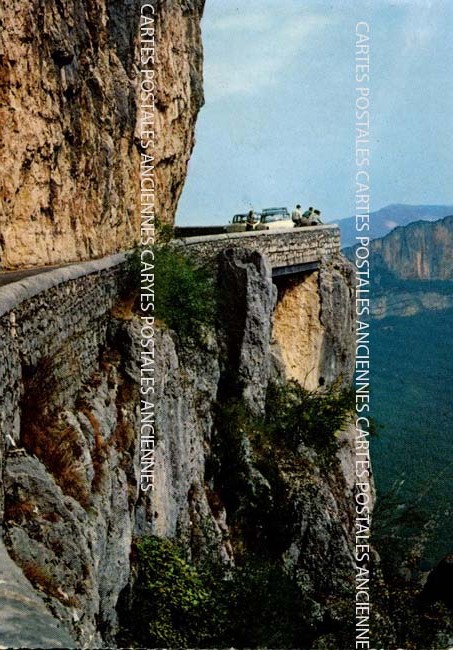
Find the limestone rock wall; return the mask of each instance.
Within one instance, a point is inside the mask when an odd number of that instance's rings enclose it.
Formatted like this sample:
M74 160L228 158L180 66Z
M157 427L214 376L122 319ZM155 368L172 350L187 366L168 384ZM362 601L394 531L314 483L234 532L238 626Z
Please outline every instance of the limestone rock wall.
M212 508L212 491L206 476L206 468L209 461L214 423L214 411L220 375L219 350L218 342L212 332L208 335L205 348L184 352L178 349L174 337L168 332L157 332L156 340L158 379L156 395L156 426L159 433L156 449L155 490L146 493L146 497L136 506L136 535L152 534L179 540L188 550L194 559L198 559L215 546L221 558L227 562L231 560L232 554L224 508Z
M202 345L184 347L172 331L156 330L157 411L156 490L145 494L139 490L139 444L140 323L130 312L131 301L123 297L122 257L50 272L0 290L1 332L2 349L1 414L2 469L1 480L3 541L21 576L22 588L29 592L32 621L45 604L56 633L53 642L58 647L57 619L78 647L114 647L119 613L124 614L124 594L134 588L130 554L133 538L151 534L172 538L183 544L195 562L216 553L221 561L234 564L241 549L263 543L259 536L267 529L265 503L287 517L287 523L277 536L281 561L296 575L303 591L315 604L313 625L322 630L322 617L332 615L330 600L322 595L333 590L340 600L346 596L353 565L353 437L345 432L328 472L314 448L302 448L297 463L276 445L272 479L262 468L253 442L244 431L239 446L227 450L219 411L232 400L241 400L258 419L265 413L265 395L270 380L281 381L291 377L280 357L284 342L277 334L286 303L279 305L268 259L257 251L228 248L219 257L222 315L217 328L205 331ZM294 297L294 307L311 319L316 340L306 339L307 358L298 358L303 376L309 374L308 359L316 357L328 382L350 378L352 288L348 267L338 258L323 266ZM236 494L239 510L224 495L224 471L231 463L233 479L243 486ZM240 516L255 507L264 524L253 531ZM14 599L2 588L0 597L14 620ZM278 490L271 484L278 477Z
M345 259L339 256L324 262L319 271L276 280L279 292L279 298L276 305L273 335L275 353L282 363L287 379L294 379L310 391L324 385L332 385L338 380L342 383L349 383L353 371L354 327L352 269Z
M337 459L326 470L315 450L302 446L297 462L287 457L283 448L276 447L273 481L278 476L279 492L275 493L270 477L263 470L253 442L244 430L237 448L226 439L218 419L219 409L230 400L241 399L249 411L259 417L265 412L265 394L270 380L281 381L295 376L282 361L281 318L286 318L284 300L277 304L277 288L272 282L270 264L258 251L227 248L219 257L219 272L222 300L222 317L215 334L211 332L203 345L196 350L182 350L172 332L159 333L157 341L159 382L157 394L159 442L156 451L156 490L137 508L136 529L140 535L150 530L155 534L177 538L191 550L193 560L216 552L224 561L234 563L248 545L256 552L266 534L277 536L283 564L296 576L302 590L314 603L313 626L322 628L323 617L336 616L342 621L341 601L352 599L348 591L354 571L354 430L344 432L339 439ZM305 354L294 360L301 365L297 376L309 376L311 358L316 358L329 383L350 380L352 371L353 295L350 265L340 258L321 270L323 289L319 288L320 279L316 273L289 298L294 304L292 314L312 321L313 327L306 340ZM225 497L224 480L243 486L234 496L235 506ZM254 530L247 525L249 511L262 522ZM288 517L288 526L279 533L278 522L284 512ZM266 527L267 509L280 515L271 516L272 534ZM335 333L339 333L337 346L330 346ZM292 352L298 347L295 339Z
M371 246L372 260L377 271L386 271L392 273L398 278L404 280L444 280L453 279L453 216L449 216L435 222L419 221L404 227L397 228L384 238L373 240Z
M200 26L205 0L162 0L157 3L158 17L156 28L157 50L158 62L156 66L157 82L157 165L156 179L157 213L162 222L174 224L176 208L185 180L188 161L195 142L194 137L195 122L200 108L204 102L202 69L203 55Z
M424 287L420 287L419 291L410 292L406 291L391 292L381 293L375 297L371 313L372 317L378 320L392 316L401 317L412 316L421 312L435 310L445 310L453 308L453 286L446 287L442 290L428 289Z
M280 299L277 304L275 316L274 337L277 344L288 379L294 379L309 390L318 388L320 378L324 375L321 368L322 346L324 328L320 320L321 302L318 286L318 272L308 275L303 281L291 279L280 283Z
M2 107L0 164L2 169L0 227L0 268L22 267L94 258L130 248L139 236L139 140L137 131L139 2L72 0L62 3L34 0L2 2L2 33L0 43L0 103ZM202 50L199 26L204 0L186 1L164 0L156 3L158 90L156 100L156 120L158 131L156 152L158 190L157 213L164 221L173 222L192 147L195 119L203 101L202 82Z
M0 593L1 620L2 624L1 633L1 640L3 647L14 648L36 648L37 639L45 648L63 648L67 649L77 647L74 640L57 620L49 614L42 599L34 591L18 566L11 560L2 541L0 541L0 578L2 587Z
M15 647L98 647L106 641L112 644L116 623L115 603L129 576L129 556L133 527L132 505L138 498L138 483L135 477L136 438L138 402L135 385L124 367L128 349L127 322L113 318L110 311L122 294L124 273L122 255L51 272L0 289L1 372L0 393L0 509L2 524L1 551L7 558L3 543L17 566L15 570L10 558L5 563L6 581L0 585L1 614L0 644ZM21 631L23 600L27 609L27 633ZM38 621L47 619L48 635ZM59 632L56 618L67 632ZM35 645L31 645L28 634L34 636Z
M450 309L453 305L453 216L448 216L435 222L417 221L406 226L397 228L383 238L374 240L370 244L370 275L372 296L371 313L373 318L380 319L390 316L410 316L424 311ZM349 248L344 250L349 259L354 260L354 248Z

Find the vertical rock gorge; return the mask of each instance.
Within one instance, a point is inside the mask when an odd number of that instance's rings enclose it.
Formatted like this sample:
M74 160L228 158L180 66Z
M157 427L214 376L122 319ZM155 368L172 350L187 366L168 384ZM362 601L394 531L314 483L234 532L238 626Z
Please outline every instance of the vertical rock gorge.
M173 331L156 330L158 443L156 450L156 491L144 495L139 489L139 431L140 327L114 275L91 275L38 294L2 314L0 326L12 353L2 346L2 492L4 496L3 541L5 584L15 583L23 603L6 589L1 616L8 612L8 637L0 642L15 647L34 647L24 636L20 611L25 611L38 647L113 647L133 597L136 569L132 541L151 534L181 543L194 565L210 555L230 567L250 552L267 554L290 574L310 604L309 621L312 636L332 645L350 613L344 611L353 579L353 451L350 431L339 433L334 454L327 466L317 449L302 444L296 454L288 454L283 443L260 449L246 430L230 441L222 408L239 401L256 419L266 416L266 394L271 383L297 379L311 389L350 381L353 358L352 276L350 268L341 256L321 264L319 271L274 285L267 259L258 250L222 250L218 259L223 310L217 326L207 329L202 346L183 349ZM0 222L1 265L15 267L97 257L132 246L138 230L138 152L136 139L138 2L71 0L65 3L31 0L3 5L2 67L4 200ZM203 100L200 21L204 0L158 1L158 176L159 217L172 224L192 147L195 118ZM52 622L47 637L36 621L43 610ZM77 311L70 310L77 297Z

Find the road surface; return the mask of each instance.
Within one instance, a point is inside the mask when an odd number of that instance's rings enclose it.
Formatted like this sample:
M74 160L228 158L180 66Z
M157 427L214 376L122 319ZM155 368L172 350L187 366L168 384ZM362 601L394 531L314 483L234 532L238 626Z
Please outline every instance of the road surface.
M68 266L68 263L63 265L59 265L40 267L36 267L29 269L18 270L8 271L0 271L0 287L19 281L25 278L37 275L48 272L60 268L64 266Z

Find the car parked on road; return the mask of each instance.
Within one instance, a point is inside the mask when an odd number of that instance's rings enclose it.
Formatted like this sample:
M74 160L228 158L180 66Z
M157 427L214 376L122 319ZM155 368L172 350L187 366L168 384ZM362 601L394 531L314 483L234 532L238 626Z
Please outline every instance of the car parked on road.
M290 213L286 207L282 207L278 208L269 208L262 210L260 222L255 228L255 230L269 230L276 229L293 228L294 226Z
M235 214L232 220L225 228L225 232L246 232L247 219L248 215L247 213L244 214ZM261 215L258 213L254 213L254 224L259 224Z

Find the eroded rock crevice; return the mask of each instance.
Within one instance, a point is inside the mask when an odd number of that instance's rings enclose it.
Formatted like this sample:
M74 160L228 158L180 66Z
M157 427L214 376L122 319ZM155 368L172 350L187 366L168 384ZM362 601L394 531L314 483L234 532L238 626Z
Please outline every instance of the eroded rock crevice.
M321 386L331 386L336 382L346 384L351 376L353 365L353 348L354 314L352 310L352 269L342 258L338 257L322 265L320 270L283 279L277 279L278 297L274 319L273 340L276 357L282 365L286 378L296 380L308 390L315 390Z

